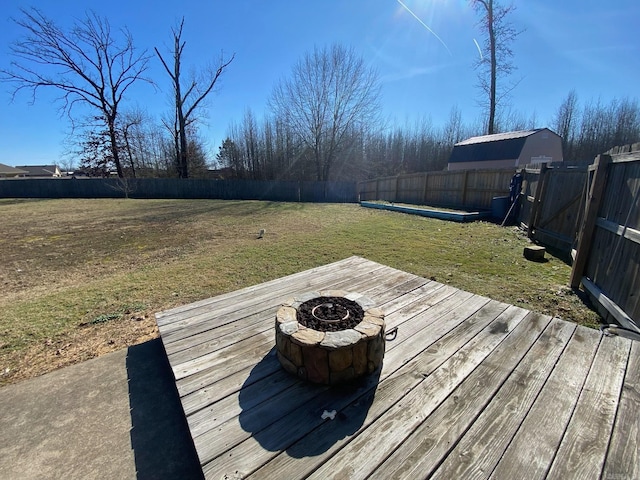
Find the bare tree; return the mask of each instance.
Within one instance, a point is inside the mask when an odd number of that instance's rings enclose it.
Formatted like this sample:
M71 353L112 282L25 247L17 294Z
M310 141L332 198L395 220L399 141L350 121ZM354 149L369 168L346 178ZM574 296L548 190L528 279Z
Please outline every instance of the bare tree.
M354 138L353 133L365 128L369 129L375 126L379 109L379 82L377 73L366 65L363 59L352 50L339 45L321 49L316 48L295 64L290 78L282 81L275 87L270 102L276 117L287 124L315 163L317 180L328 180L339 153L348 150L349 144Z
M579 120L578 102L578 98L575 90L571 90L567 96L559 106L554 118L554 126L556 133L562 137L563 151L563 155L565 159L573 159L573 151L577 125Z
M139 130L144 120L144 115L142 111L138 109L124 112L120 124L120 131L122 138L122 142L126 155L129 169L131 173L131 177L136 177L136 166L139 162L136 161L136 150L134 146L134 140L132 137L136 136L136 130Z
M172 69L157 48L154 50L172 81L172 86L175 102L175 118L171 127L175 139L176 149L176 165L179 177L188 179L188 136L187 127L197 120L196 115L197 110L205 99L213 90L216 83L223 72L234 59L235 53L227 60L221 55L217 66L208 68L203 71L199 79L193 76L183 89L181 74L183 50L186 44L182 39L182 34L184 22L184 17L179 26L172 29L173 41L173 67Z
M479 87L487 99L488 116L486 134L496 133L496 110L503 98L516 86L512 85L505 88L498 88L498 78L508 76L515 68L512 61L513 53L511 46L519 34L509 21L508 17L515 9L515 5L503 6L492 0L471 0L472 4L481 17L479 24L483 30L484 38L480 59L476 63L476 68L480 70L478 77L479 81Z
M138 53L135 48L131 34L125 29L119 31L120 39L115 37L107 20L92 12L87 13L84 19L78 21L67 31L58 26L38 9L21 9L23 17L13 21L25 31L24 37L12 44L10 50L14 59L8 69L0 70L1 79L14 84L13 98L22 90L30 91L33 103L40 88L53 88L60 91L61 113L70 117L74 106L78 104L86 105L98 111L109 132L111 154L119 176L123 176L116 131L120 104L126 91L137 81L150 81L142 75L147 70L149 57L145 51Z

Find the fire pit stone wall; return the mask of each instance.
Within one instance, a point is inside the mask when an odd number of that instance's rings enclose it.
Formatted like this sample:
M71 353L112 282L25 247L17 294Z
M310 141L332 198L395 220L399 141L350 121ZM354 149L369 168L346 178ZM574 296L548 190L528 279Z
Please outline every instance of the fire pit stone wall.
M385 349L384 338L385 329L384 314L379 308L374 307L374 302L361 294L336 290L327 290L318 292L310 292L285 302L276 313L276 342L277 356L283 368L290 373L310 382L332 385L347 382L364 375L372 373L381 367ZM336 331L319 331L302 325L298 320L298 307L303 303L318 297L342 297L357 303L364 312L363 318L355 327Z

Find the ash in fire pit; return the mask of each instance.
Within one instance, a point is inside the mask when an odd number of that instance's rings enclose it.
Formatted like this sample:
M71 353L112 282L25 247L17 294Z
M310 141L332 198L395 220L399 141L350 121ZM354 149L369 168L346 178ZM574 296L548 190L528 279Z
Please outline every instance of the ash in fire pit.
M361 322L364 316L364 309L356 302L343 297L330 297L320 296L302 303L297 310L297 319L300 324L313 329L324 332L332 331L332 332L354 328Z
M349 381L366 374L372 373L381 367L384 353L384 314L380 309L376 308L371 300L360 294L341 291L310 292L293 299L282 306L278 311L276 317L276 346L278 359L285 370L311 382L327 384L335 384Z

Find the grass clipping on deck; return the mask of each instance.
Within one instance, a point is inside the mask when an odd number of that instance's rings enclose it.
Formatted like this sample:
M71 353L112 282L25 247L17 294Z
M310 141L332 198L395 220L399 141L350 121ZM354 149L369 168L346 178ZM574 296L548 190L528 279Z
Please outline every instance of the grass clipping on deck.
M3 232L0 241L2 296L0 300L0 384L10 383L157 337L154 312L203 299L355 255L501 301L594 327L599 319L567 286L571 266L552 256L544 263L529 262L521 256L528 239L519 230L482 222L463 224L363 208L355 205L196 200L5 200L0 200L0 220Z

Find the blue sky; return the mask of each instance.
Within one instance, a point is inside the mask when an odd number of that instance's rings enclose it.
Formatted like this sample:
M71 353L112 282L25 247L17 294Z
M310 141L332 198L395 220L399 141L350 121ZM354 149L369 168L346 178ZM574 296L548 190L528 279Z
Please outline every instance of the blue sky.
M472 66L479 53L473 40L482 41L475 12L465 0L403 0L404 4L432 30L442 42L395 0L319 0L147 1L43 0L32 3L4 0L0 21L0 66L8 66L9 44L20 37L21 31L9 18L19 15L19 7L35 6L64 27L89 9L108 18L113 27L128 27L139 49L168 51L172 28L184 15L185 66L196 68L219 58L221 52L237 55L210 99L206 123L201 130L214 154L231 121L239 122L248 107L260 118L275 82L288 75L295 61L315 47L338 43L352 47L379 72L382 83L382 106L391 126L429 117L436 128L446 121L453 106L460 108L464 121L471 122L480 116L476 74ZM616 97L637 98L640 73L640 38L637 34L640 6L639 0L551 0L517 1L512 20L516 28L523 30L513 49L518 69L513 78L521 80L511 97L511 107L529 117L534 111L540 127L548 125L561 101L574 88L581 102L599 98L606 102ZM8 165L58 163L65 152L64 140L70 130L68 121L58 115L55 92L43 92L32 107L27 95L20 95L11 103L8 84L0 84L0 162ZM132 91L127 101L158 117L170 109L168 78L155 58L148 73L158 83L159 91L145 85Z

